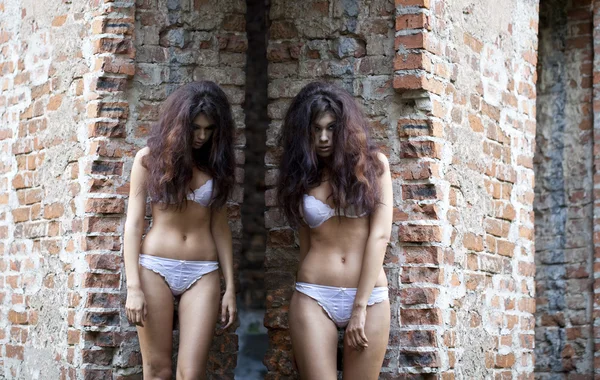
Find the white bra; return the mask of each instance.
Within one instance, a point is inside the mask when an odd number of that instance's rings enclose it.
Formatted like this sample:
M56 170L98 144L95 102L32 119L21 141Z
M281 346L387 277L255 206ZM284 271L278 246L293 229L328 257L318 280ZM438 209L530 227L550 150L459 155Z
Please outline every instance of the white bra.
M212 184L213 182L211 178L203 184L203 185L189 193L186 198L195 202L207 208L211 201L212 197L212 192L213 188Z
M302 210L303 218L310 228L315 228L319 226L329 219L334 216L342 216L350 218L359 218L368 214L365 212L360 213L356 210L356 206L350 206L345 209L340 209L339 213L328 205L313 196L304 193L303 199Z

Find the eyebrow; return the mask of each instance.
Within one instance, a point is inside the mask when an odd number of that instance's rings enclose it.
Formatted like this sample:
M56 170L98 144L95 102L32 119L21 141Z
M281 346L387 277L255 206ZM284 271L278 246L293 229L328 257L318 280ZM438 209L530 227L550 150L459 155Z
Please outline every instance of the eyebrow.
M207 128L211 128L211 127L215 128L216 126L216 124L211 124L206 127ZM202 128L202 126L198 124L194 123L192 124L197 127Z

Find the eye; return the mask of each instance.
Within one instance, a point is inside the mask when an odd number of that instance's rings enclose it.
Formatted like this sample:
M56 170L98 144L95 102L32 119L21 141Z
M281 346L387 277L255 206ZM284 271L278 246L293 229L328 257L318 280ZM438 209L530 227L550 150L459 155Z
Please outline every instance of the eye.
M328 126L327 129L331 131L334 130L334 125L332 124Z

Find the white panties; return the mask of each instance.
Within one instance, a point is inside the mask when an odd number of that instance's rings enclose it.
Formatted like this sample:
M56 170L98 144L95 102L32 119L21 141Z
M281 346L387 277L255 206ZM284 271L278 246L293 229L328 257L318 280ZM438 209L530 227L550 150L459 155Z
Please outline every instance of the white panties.
M296 290L314 299L323 309L334 323L339 327L345 327L348 323L351 316L354 300L356 296L357 288L350 288L336 287L299 282L296 282ZM370 296L368 302L368 306L385 301L388 297L388 287L375 287Z
M139 264L144 267L157 273L163 277L172 291L173 295L178 296L188 289L203 276L218 269L220 264L216 261L202 261L180 260L172 259L149 255L139 254Z

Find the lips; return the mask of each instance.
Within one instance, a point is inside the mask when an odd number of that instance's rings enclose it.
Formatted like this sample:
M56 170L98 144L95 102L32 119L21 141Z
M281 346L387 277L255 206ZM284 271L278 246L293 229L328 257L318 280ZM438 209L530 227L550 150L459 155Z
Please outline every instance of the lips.
M325 147L319 147L317 148L321 151L329 151L331 148L331 146L327 146Z

